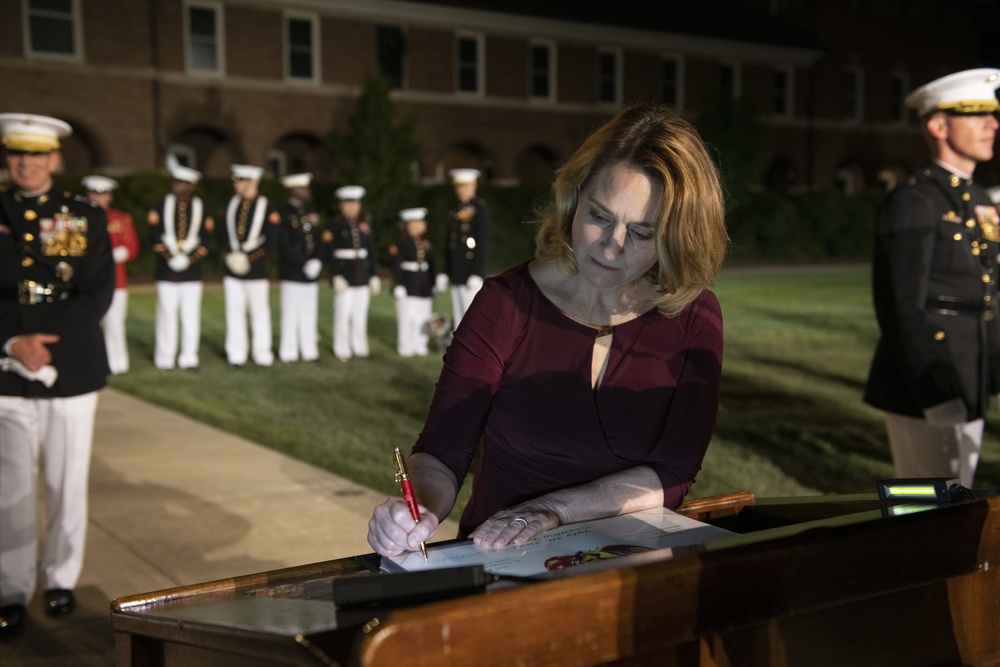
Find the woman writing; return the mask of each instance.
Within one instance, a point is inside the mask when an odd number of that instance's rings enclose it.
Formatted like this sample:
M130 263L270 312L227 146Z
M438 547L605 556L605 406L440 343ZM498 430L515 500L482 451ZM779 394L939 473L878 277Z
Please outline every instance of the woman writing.
M522 543L559 525L663 506L676 508L693 483L712 434L718 406L722 351L722 314L710 287L724 258L728 241L718 172L693 126L663 108L639 106L626 109L593 133L557 171L553 193L538 230L536 259L486 281L449 347L424 428L407 462L423 519L415 524L402 498L391 498L374 510L367 539L377 553L391 557L418 548L450 513L479 441L483 440L470 500L460 519L460 533L489 548Z

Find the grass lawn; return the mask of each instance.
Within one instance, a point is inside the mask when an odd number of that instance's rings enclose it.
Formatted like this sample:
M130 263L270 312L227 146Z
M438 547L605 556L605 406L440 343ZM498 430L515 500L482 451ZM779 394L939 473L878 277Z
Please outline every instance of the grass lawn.
M874 480L893 475L881 414L860 401L877 331L869 295L868 266L824 266L818 267L726 268L715 287L724 312L726 342L722 399L716 433L691 498L747 489L762 497L874 491ZM127 330L131 355L131 372L110 378L110 385L388 493L396 493L389 454L396 445L408 451L421 427L440 367L440 354L404 359L395 354L395 307L387 290L372 300L369 322L371 357L342 363L331 355L332 290L325 284L320 291L321 361L317 364L286 364L276 361L274 367L230 369L225 362L223 300L220 284L207 284L203 304L201 370L197 373L155 370L152 363L155 292L149 284L131 287ZM1000 441L995 411L988 418L986 443L976 486L1000 486ZM276 347L279 307L276 282L271 289ZM435 310L450 312L450 303L444 294L435 300Z

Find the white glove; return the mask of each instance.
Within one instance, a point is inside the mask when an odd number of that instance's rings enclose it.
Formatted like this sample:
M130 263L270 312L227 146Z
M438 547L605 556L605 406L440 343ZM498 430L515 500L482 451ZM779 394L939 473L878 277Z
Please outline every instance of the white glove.
M113 249L113 258L116 263L124 263L128 261L130 253L126 246L114 246Z
M377 275L371 277L369 281L369 287L371 294L377 296L381 291L381 279Z
M322 263L320 259L316 258L312 258L305 263L302 269L303 273L310 279L315 280L319 275L322 269Z
M398 300L406 297L407 293L406 288L402 285L396 285L393 289L393 297Z
M948 426L967 421L967 411L964 402L961 398L956 397L945 402L930 407L923 410L924 418L929 424L937 426Z
M477 291L481 288L483 284L483 278L477 275L471 275L468 279L466 285L468 289L473 291Z
M347 281L343 276L339 275L335 275L332 279L332 285L334 292L338 294L343 292L348 289L349 285Z
M246 275L250 270L250 262L246 253L240 252L231 252L225 256L225 263L231 272L238 276Z
M42 367L37 371L30 371L14 357L0 358L0 370L11 372L15 373L30 381L39 381L47 387L51 388L58 377L58 371L53 365L46 365Z
M449 280L447 274L439 273L436 277L435 284L435 288L437 292L443 292L448 289L449 284Z
M176 272L181 272L190 267L190 260L188 256L184 254L175 254L170 257L167 262L169 268Z

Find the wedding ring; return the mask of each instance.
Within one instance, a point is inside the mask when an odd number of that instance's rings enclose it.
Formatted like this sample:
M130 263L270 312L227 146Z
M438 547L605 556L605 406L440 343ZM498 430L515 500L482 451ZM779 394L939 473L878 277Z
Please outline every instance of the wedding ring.
M524 528L528 528L528 523L524 518L520 517L516 517L511 521L510 525L514 525L518 522L520 522L524 524Z

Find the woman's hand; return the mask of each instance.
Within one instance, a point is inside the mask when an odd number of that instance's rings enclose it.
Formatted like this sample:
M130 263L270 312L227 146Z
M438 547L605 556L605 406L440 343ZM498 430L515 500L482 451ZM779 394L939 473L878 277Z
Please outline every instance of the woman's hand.
M486 547L502 547L510 544L517 545L523 544L538 535L561 525L560 516L550 504L541 499L535 499L497 512L468 535L476 545Z
M417 505L422 518L419 523L413 519L407 506L401 497L392 497L376 508L369 522L367 540L370 546L380 555L390 557L396 556L406 552L418 550L421 542L429 541L436 531L438 524L438 517L422 505Z

